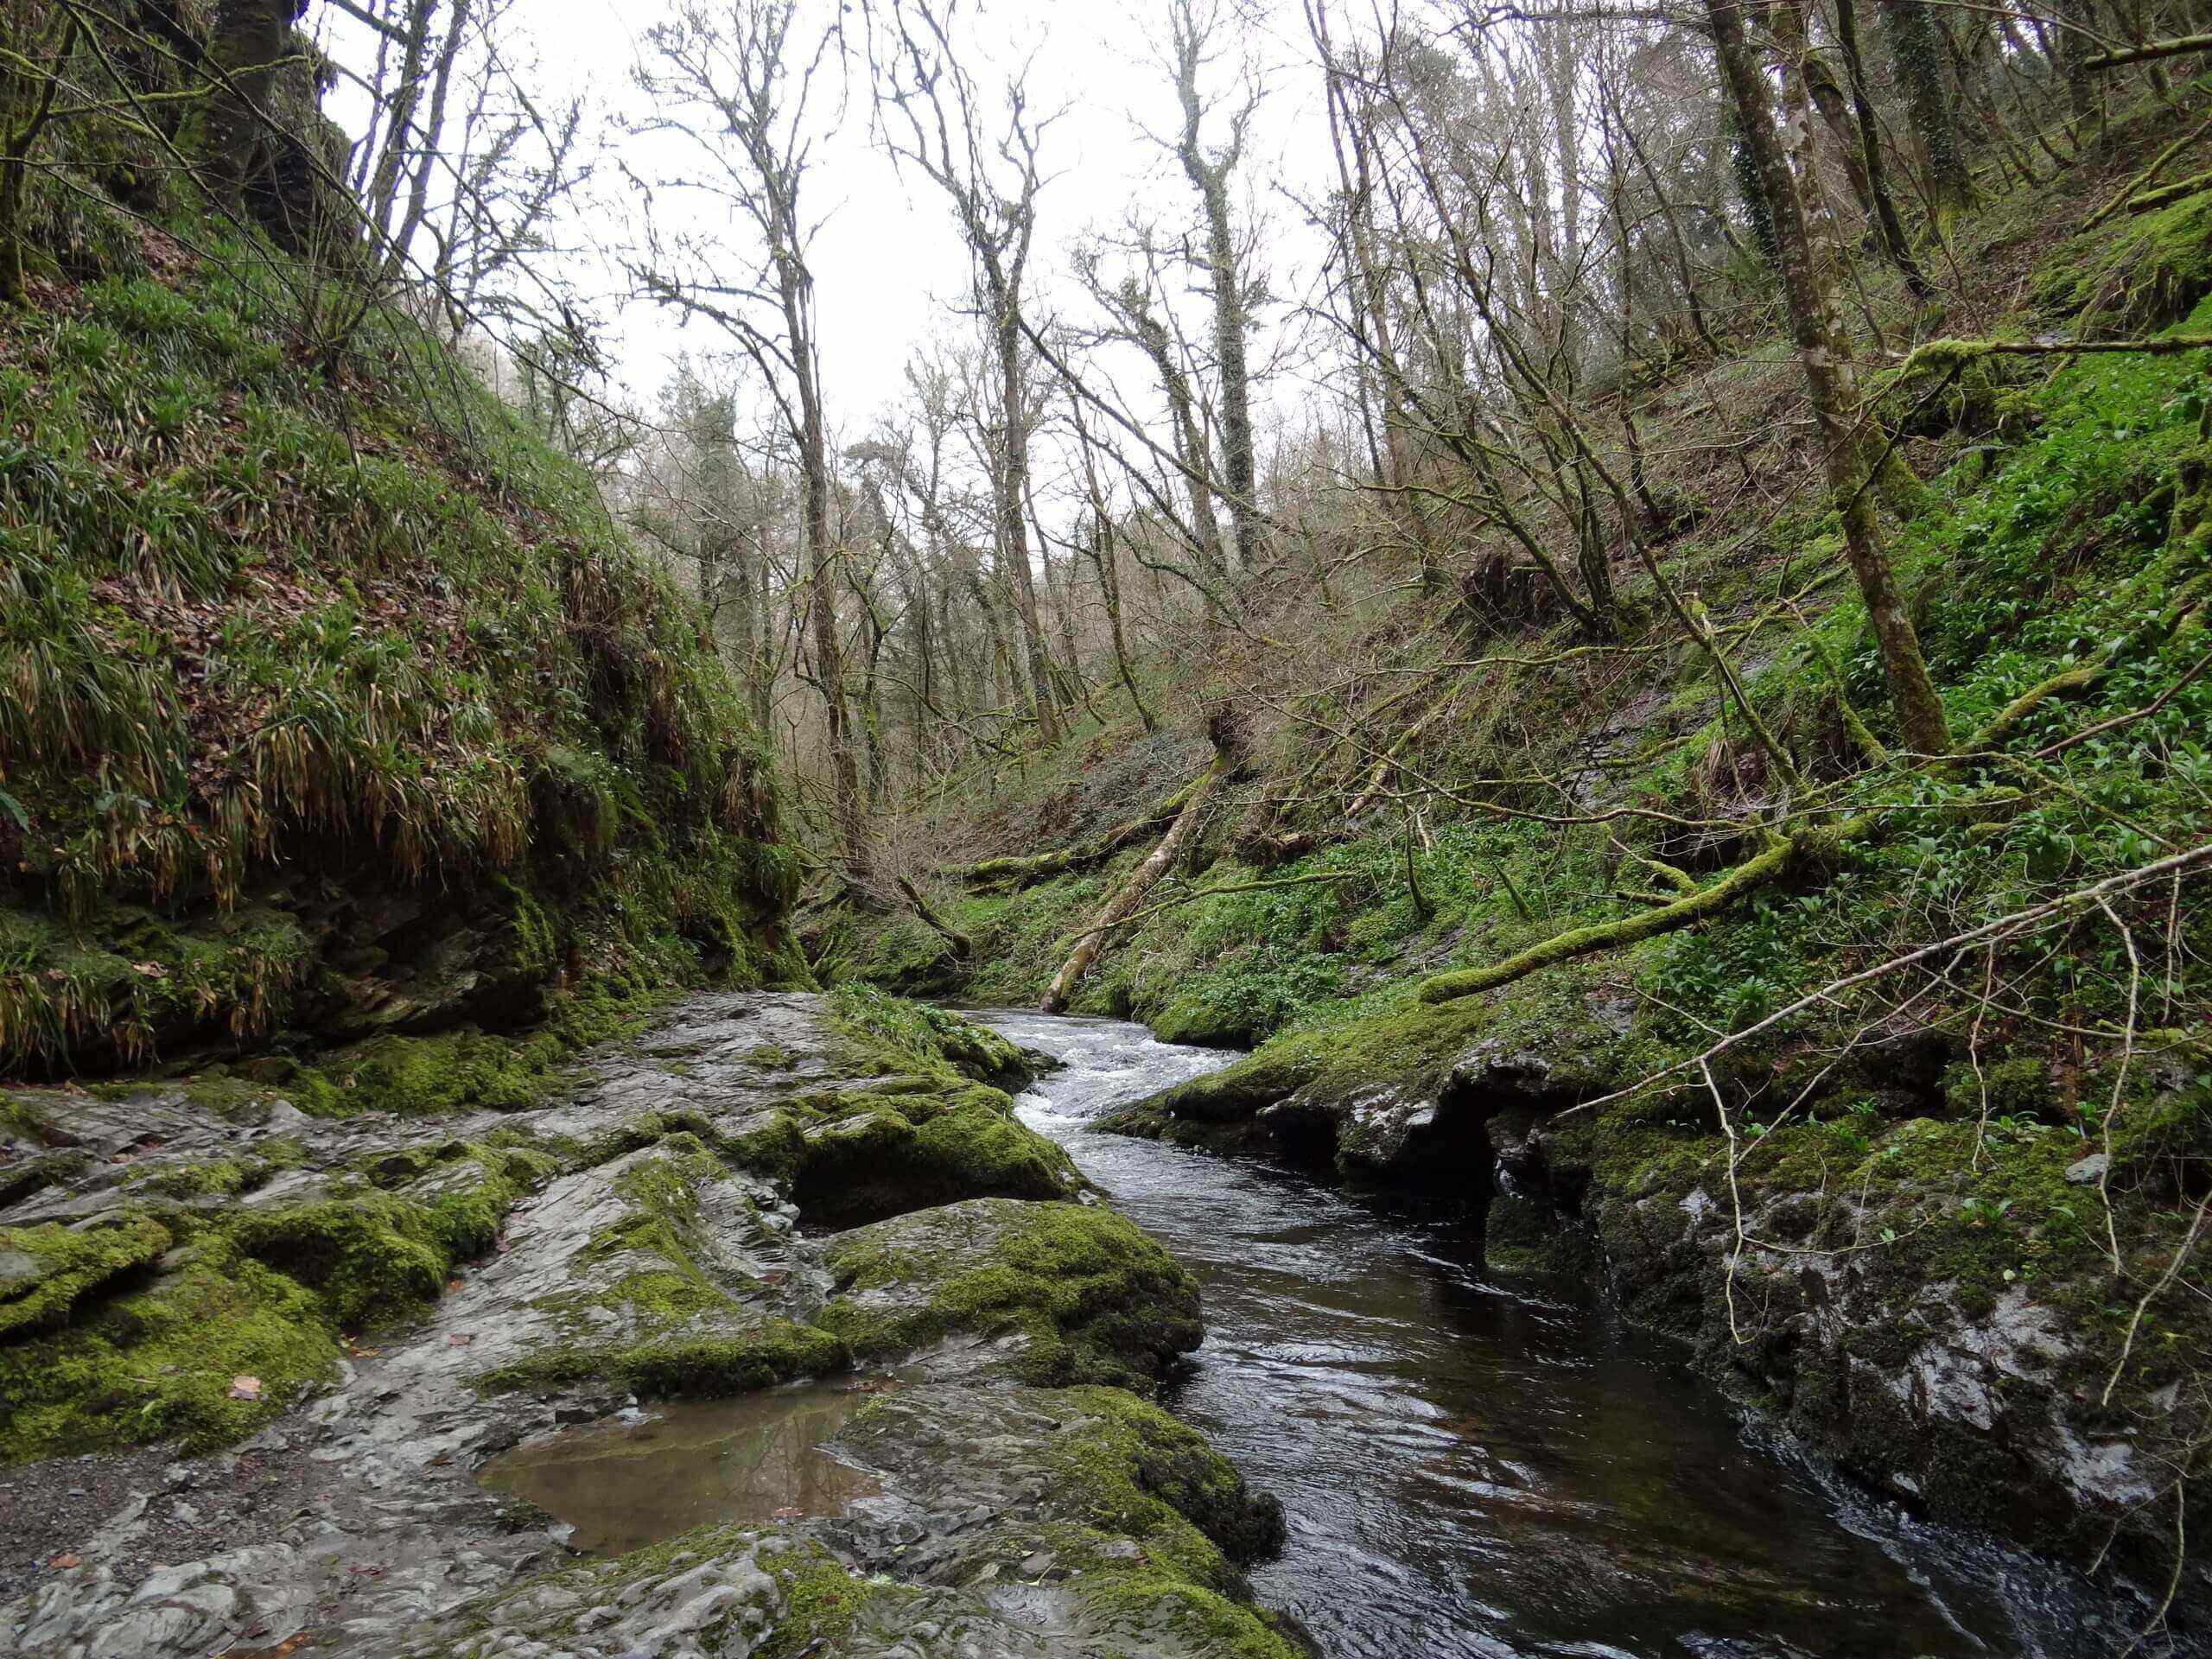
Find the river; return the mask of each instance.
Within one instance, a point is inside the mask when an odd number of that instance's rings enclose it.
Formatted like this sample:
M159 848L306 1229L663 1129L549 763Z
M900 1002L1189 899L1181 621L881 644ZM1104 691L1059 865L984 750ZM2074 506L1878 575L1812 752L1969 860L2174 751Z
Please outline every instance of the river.
M2129 1640L2118 1611L2061 1570L1956 1531L1918 1523L1751 1427L1722 1395L1689 1372L1680 1347L1630 1328L1580 1285L1543 1276L1486 1273L1465 1209L1346 1194L1297 1173L1096 1131L1091 1122L1106 1110L1227 1063L1231 1054L1162 1045L1135 1024L1000 1011L975 1016L1065 1064L1019 1099L1023 1120L1067 1147L1082 1169L1198 1275L1204 1293L1208 1337L1168 1402L1287 1508L1292 1537L1282 1557L1252 1574L1262 1599L1301 1618L1332 1659L1411 1659L1428 1656L1707 1656L1713 1659L1978 1655L2043 1659L2118 1652Z

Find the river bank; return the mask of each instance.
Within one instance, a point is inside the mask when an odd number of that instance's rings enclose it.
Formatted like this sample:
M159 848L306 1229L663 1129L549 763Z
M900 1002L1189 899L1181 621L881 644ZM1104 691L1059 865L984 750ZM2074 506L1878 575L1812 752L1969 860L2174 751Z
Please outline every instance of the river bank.
M975 1016L1067 1062L1018 1097L1019 1109L1195 1274L1208 1308L1207 1338L1166 1398L1289 1512L1287 1548L1251 1575L1261 1596L1304 1621L1332 1656L1382 1659L1409 1654L2014 1655L2034 1659L2121 1652L2149 1615L2144 1605L1974 1532L1924 1522L1767 1429L1692 1370L1684 1345L1637 1328L1573 1273L1484 1263L1481 1217L1467 1205L1192 1150L1112 1131L1116 1111L1165 1087L1201 1088L1238 1057L1164 1044L1133 1024L1008 1012Z

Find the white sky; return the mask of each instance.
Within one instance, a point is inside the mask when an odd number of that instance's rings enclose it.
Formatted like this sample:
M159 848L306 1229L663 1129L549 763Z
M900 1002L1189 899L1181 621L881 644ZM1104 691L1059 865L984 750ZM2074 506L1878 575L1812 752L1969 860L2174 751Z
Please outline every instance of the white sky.
M1033 50L1030 109L1067 108L1047 137L1043 156L1052 179L1041 198L1034 289L1043 309L1087 316L1086 302L1068 270L1067 251L1087 227L1116 228L1133 202L1170 231L1192 224L1197 202L1173 156L1140 133L1139 124L1165 136L1180 124L1173 87L1150 41L1165 38L1164 0L967 0L957 25L977 86L988 96L1003 85L1004 69ZM809 186L814 217L827 216L813 250L826 386L839 436L854 438L903 392L903 368L916 346L969 326L950 309L964 295L968 267L943 197L925 178L900 175L872 139L864 69L855 65L841 129L823 134ZM1248 144L1248 204L1267 214L1278 323L1305 297L1319 251L1291 198L1313 196L1332 170L1316 75L1295 0L1282 0L1256 21L1224 26L1228 49L1214 72L1225 86L1241 54L1257 63L1271 91ZM646 112L630 73L666 0L524 0L514 20L529 38L514 55L539 60L533 83L554 97L581 90L619 117ZM641 303L620 304L619 256L632 242L635 207L610 165L595 185L596 202L567 235L592 268L580 278L616 326L613 347L625 387L649 408L679 351L713 352L712 332ZM333 54L364 70L368 60L336 12L322 8ZM636 172L653 176L656 141L627 140L625 152ZM333 117L358 132L360 112L332 98ZM1297 403L1298 388L1286 384L1274 390L1277 403ZM825 123L836 99L817 99ZM1225 120L1215 121L1208 138L1225 136Z

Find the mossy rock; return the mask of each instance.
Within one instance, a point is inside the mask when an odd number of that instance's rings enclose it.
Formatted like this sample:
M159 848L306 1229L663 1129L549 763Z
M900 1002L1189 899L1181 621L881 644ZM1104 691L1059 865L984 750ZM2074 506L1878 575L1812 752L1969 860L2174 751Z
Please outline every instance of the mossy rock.
M53 1224L27 1228L0 1229L0 1341L52 1330L67 1324L79 1300L157 1261L175 1242L172 1232L149 1214L126 1214L110 1224L76 1228Z
M181 1249L149 1285L102 1300L63 1331L0 1347L0 1456L9 1459L89 1451L175 1436L191 1449L207 1449L248 1433L337 1371L340 1349L321 1297L211 1234Z
M1090 1382L1148 1387L1167 1364L1198 1346L1203 1335L1197 1286L1186 1271L1136 1225L1101 1205L979 1199L875 1224L839 1237L827 1254L840 1294L818 1315L818 1324L844 1339L857 1361L887 1359L931 1345L955 1333L1021 1339L1014 1370L1026 1382L1046 1384Z
M832 1029L844 1043L849 1058L864 1072L950 1072L1005 1090L1017 1090L1033 1080L1043 1061L997 1033L947 1010L882 993L865 984L842 984L829 995L824 1011Z
M1193 1555L1173 1539L1172 1519L1196 1529L1230 1563L1245 1566L1274 1555L1287 1540L1287 1524L1280 1500L1252 1491L1233 1465L1192 1429L1158 1407L1121 1389L1084 1386L1066 1391L1068 1403L1090 1419L1056 1448L1069 1487L1095 1526L1137 1538L1154 1557ZM1237 1588L1236 1584L1201 1557L1179 1561L1195 1578L1217 1591Z
M2152 332L2184 319L2212 289L2212 189L2206 189L2153 212L2101 228L2064 246L2038 274L2034 292L2038 305L2055 314L2075 316L2084 336L2100 338Z
M1003 1095L931 1111L934 1099L885 1101L802 1131L803 1149L792 1187L793 1198L810 1225L848 1227L971 1198L1071 1198L1087 1187L1065 1149L1019 1122Z
M834 1332L784 1319L763 1319L747 1327L715 1334L649 1340L625 1347L560 1349L474 1376L473 1385L484 1393L500 1393L522 1389L579 1384L626 1389L645 1398L719 1397L753 1391L804 1377L828 1375L849 1369L853 1360L845 1342Z

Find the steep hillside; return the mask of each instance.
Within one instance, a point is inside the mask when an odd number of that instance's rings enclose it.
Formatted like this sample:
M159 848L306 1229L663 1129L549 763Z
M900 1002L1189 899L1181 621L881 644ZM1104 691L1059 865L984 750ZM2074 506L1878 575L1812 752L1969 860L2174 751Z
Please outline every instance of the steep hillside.
M581 473L550 452L410 322L372 315L334 362L303 361L303 270L193 227L144 228L98 267L37 286L37 308L0 315L0 676L10 692L0 714L0 1066L60 1075L475 1024L513 1029L544 1017L547 995L766 979L783 970L778 923L791 871L769 762L686 602L623 544Z
M2212 1425L2203 1230L2212 1185L2212 915L2200 880L2212 815L2206 613L2211 594L2212 332L2212 195L2201 189L2068 238L2177 133L2164 113L2145 115L2048 189L1990 200L1956 227L1957 304L1931 315L1891 275L1867 276L1866 346L1889 362L1882 416L1914 478L1885 480L1882 510L1960 754L1934 766L1901 756L1865 610L1850 589L1786 341L1763 332L1630 391L1665 524L1661 566L1715 639L1700 650L1643 576L1621 569L1629 636L1592 641L1512 559L1478 561L1461 591L1329 613L1287 671L1242 642L1193 686L1183 664L1140 665L1154 704L1231 710L1247 729L1235 776L1077 991L1077 1009L1135 1016L1171 1039L1258 1047L1248 1059L1133 1110L1128 1130L1465 1195L1485 1205L1495 1263L1562 1266L1603 1285L1637 1317L1693 1340L1700 1364L1862 1478L1935 1515L1999 1529L2203 1605L2211 1582L2177 1548L2212 1522L2199 1471ZM821 923L827 969L889 986L1033 1002L1161 833L1209 759L1206 740L1111 712L1081 724L1059 753L943 790L931 834L952 849L918 914ZM2145 335L2162 343L2108 355L2064 347Z

